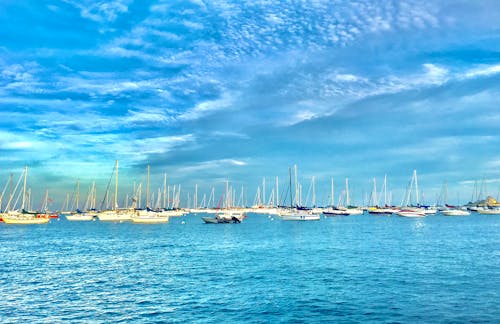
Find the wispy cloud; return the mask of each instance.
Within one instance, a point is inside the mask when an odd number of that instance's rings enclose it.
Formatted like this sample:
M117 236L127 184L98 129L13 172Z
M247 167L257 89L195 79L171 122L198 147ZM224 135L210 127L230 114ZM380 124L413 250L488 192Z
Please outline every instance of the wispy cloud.
M97 22L112 22L116 20L119 15L128 12L128 6L133 0L112 0L96 2L92 1L84 1L62 0L65 2L79 9L82 17Z
M245 161L234 159L220 159L218 160L213 160L200 162L196 164L179 168L180 172L191 173L197 172L216 169L239 166L239 167L248 165Z
M500 64L497 64L493 65L484 65L469 70L464 73L463 77L468 78L473 78L489 76L493 75L498 74L500 73Z
M231 108L232 100L231 96L226 93L219 99L206 101L199 103L194 107L180 114L177 119L181 121L185 121L196 120L213 113L218 111L227 110Z

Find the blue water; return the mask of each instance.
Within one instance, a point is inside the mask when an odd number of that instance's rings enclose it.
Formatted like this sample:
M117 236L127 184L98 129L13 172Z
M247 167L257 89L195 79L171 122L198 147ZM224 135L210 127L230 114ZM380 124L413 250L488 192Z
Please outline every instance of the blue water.
M421 219L368 215L322 219L318 222L286 222L260 215L251 215L241 224L203 224L198 214L172 219L168 225L140 225L128 223L73 222L52 220L50 224L33 226L0 225L0 322L7 322L230 322L412 322L500 322L500 216L474 214L468 217L431 216Z

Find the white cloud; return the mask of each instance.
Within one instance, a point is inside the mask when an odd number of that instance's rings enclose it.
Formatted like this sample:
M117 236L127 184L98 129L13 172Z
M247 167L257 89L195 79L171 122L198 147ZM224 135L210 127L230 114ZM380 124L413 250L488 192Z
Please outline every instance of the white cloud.
M144 108L140 110L129 110L127 115L123 119L124 122L128 124L147 123L147 124L156 123L165 123L174 121L173 117L167 114L165 109L151 108Z
M204 28L203 24L191 21L189 21L185 20L184 22L183 20L183 25L191 29L196 30L200 30L204 29Z
M211 114L218 111L226 110L230 108L232 103L232 98L228 94L224 94L220 99L202 102L196 105L195 107L180 114L177 119L183 121L196 120Z
M241 160L233 159L220 159L218 160L213 160L200 162L196 164L184 167L181 167L179 171L183 173L193 173L195 172L215 169L223 169L229 166L243 166L247 165L247 162Z
M475 78L480 77L489 76L500 73L500 64L495 64L497 65L483 65L469 70L464 73L463 77L466 78Z
M301 110L296 112L295 112L293 116L292 116L288 119L284 121L284 125L289 126L290 126L318 117L318 113L314 112L310 110Z
M359 81L364 80L364 79L352 74L338 74L333 78L337 81L346 82L355 82Z

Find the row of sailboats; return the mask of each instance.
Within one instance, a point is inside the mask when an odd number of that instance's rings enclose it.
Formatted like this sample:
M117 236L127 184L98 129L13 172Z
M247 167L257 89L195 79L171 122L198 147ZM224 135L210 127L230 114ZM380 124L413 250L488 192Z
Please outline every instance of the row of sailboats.
M150 180L150 167L148 164L147 171L146 202L146 208L142 209L137 207L137 200L134 196L132 207L119 208L118 202L119 174L119 163L117 159L110 180L110 184L114 174L114 191L112 208L103 211L104 201L107 200L109 193L109 184L102 203L100 212L95 211L95 182L93 185L88 196L86 206L90 201L94 201L94 205L89 209L83 212L77 211L66 216L67 220L74 221L90 221L96 218L100 221L105 222L126 222L154 224L163 223L168 223L171 216L182 216L183 212L176 210L167 210L153 209L149 206L150 200L149 184ZM133 193L137 196L137 191ZM138 189L140 192L141 185ZM166 176L164 181L166 182Z
M241 221L247 212L277 215L283 220L319 220L321 214L325 216L342 216L363 214L364 209L351 206L349 191L349 179L345 178L345 188L342 192L336 206L334 199L334 182L332 177L331 186L331 206L327 208L315 208L315 197L314 176L312 180L312 208L302 207L301 187L298 181L297 165L293 167L295 175L292 179L292 169L289 167L289 195L290 203L289 207L278 206L278 181L276 177L276 190L272 191L268 205L260 206L265 199L265 177L262 186L262 199L260 199L260 190L257 191L257 205L252 208L237 208L236 197L236 191L229 188L229 181L226 182L225 204L222 208L212 209L197 208L197 186L195 190L194 205L196 209L190 212L216 213L216 217L205 222L213 222L216 218L222 222ZM118 202L119 164L117 159L103 200L98 212L96 205L96 189L95 181L89 189L86 202L82 211L79 210L80 181L76 186L76 203L72 212L64 215L69 221L88 221L97 219L106 222L119 222L130 221L136 223L168 223L171 216L180 216L186 213L185 211L158 208L161 203L159 187L158 192L158 199L156 208L152 208L154 198L150 200L150 166L147 167L146 204L144 208L140 208L140 200L142 183L137 190L134 183L133 205L129 207L127 202L124 207L120 208ZM404 217L422 217L436 213L438 209L420 205L417 174L415 169L400 207L391 207L387 200L387 179L385 175L383 186L378 198L384 197L383 207L378 207L376 180L373 179L373 189L370 201L374 206L366 209L370 214L394 214ZM35 224L48 222L49 214L29 211L30 191L27 187L28 168L26 166L13 191L11 175L11 193L8 200L7 207L0 215L6 223ZM448 205L446 209L439 211L446 216L465 216L470 214L468 211ZM104 208L104 203L110 200L110 187L114 177L114 193L111 207ZM499 212L498 208L481 208L484 213L495 214ZM47 210L48 191L46 192L45 203L41 208ZM166 174L163 187L165 205ZM7 184L0 198L1 202L7 188ZM22 191L18 189L23 182ZM10 206L21 206L16 209ZM306 202L310 198L308 192ZM22 196L21 204L18 203ZM291 185L294 178L294 186ZM492 202L486 202L487 206ZM66 205L69 201L69 195Z

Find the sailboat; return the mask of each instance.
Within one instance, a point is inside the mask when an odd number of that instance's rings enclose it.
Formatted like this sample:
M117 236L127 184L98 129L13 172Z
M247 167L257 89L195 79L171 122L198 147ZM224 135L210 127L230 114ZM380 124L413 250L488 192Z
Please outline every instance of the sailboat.
M382 192L383 190L384 198L384 207L379 207L378 200L376 202L375 207L372 207L368 209L368 213L374 215L389 215L395 213L399 211L399 209L397 209L390 207L387 201L387 177L385 174L384 179L383 187L381 191ZM375 196L376 194L376 180L374 177L373 182L374 180L374 185L373 192ZM376 197L374 197L374 200L376 200Z
M339 216L359 215L363 214L363 210L354 206L351 206L350 203L349 186L349 182L348 178L346 178L345 183L345 188L346 206L341 206L341 202L342 196L340 196L339 201L337 207L333 207L333 198L332 201L332 208L322 211L325 216ZM333 178L332 180L332 197L333 195Z
M417 205L419 204L418 188L417 173L414 169L413 174L409 187L405 196L405 200L402 206L405 206L395 213L399 216L412 218L425 217L428 215L422 210L423 209L410 207L409 206L411 192L413 188L413 184L415 184L415 190Z
M131 220L131 212L128 210L119 210L118 207L117 196L118 198L118 174L119 174L118 170L119 164L117 159L115 165L115 184L114 205L114 209L110 210L103 211L97 214L97 216L100 221L115 222L122 222Z
M27 165L24 170L23 176L24 180L23 189L23 196L22 200L21 211L17 210L9 210L1 215L1 217L6 224L45 224L49 222L49 217L38 217L33 213L28 213L25 209L27 200L26 197L27 177L28 171ZM7 205L9 206L12 201L13 196L11 196ZM17 189L17 185L14 191L14 193Z
M305 221L320 220L320 214L314 214L309 210L299 209L293 206L292 187L291 173L291 169L289 169L289 175L290 183L289 181L290 195L290 208L281 210L279 214L280 218L285 221ZM297 173L297 169L296 165L294 166L295 174L296 207L298 205L298 192Z
M140 209L135 209L135 212L131 216L132 223L148 224L169 223L169 216L162 213L158 211L152 210L149 205L150 201L149 195L150 179L150 167L148 163L147 170L147 176L146 199L146 209L138 210Z
M79 198L79 180L77 183L76 207L76 212L64 215L68 221L91 221L95 219L98 214L95 209L95 202L96 194L95 181L89 190L86 201L83 211L78 210Z

